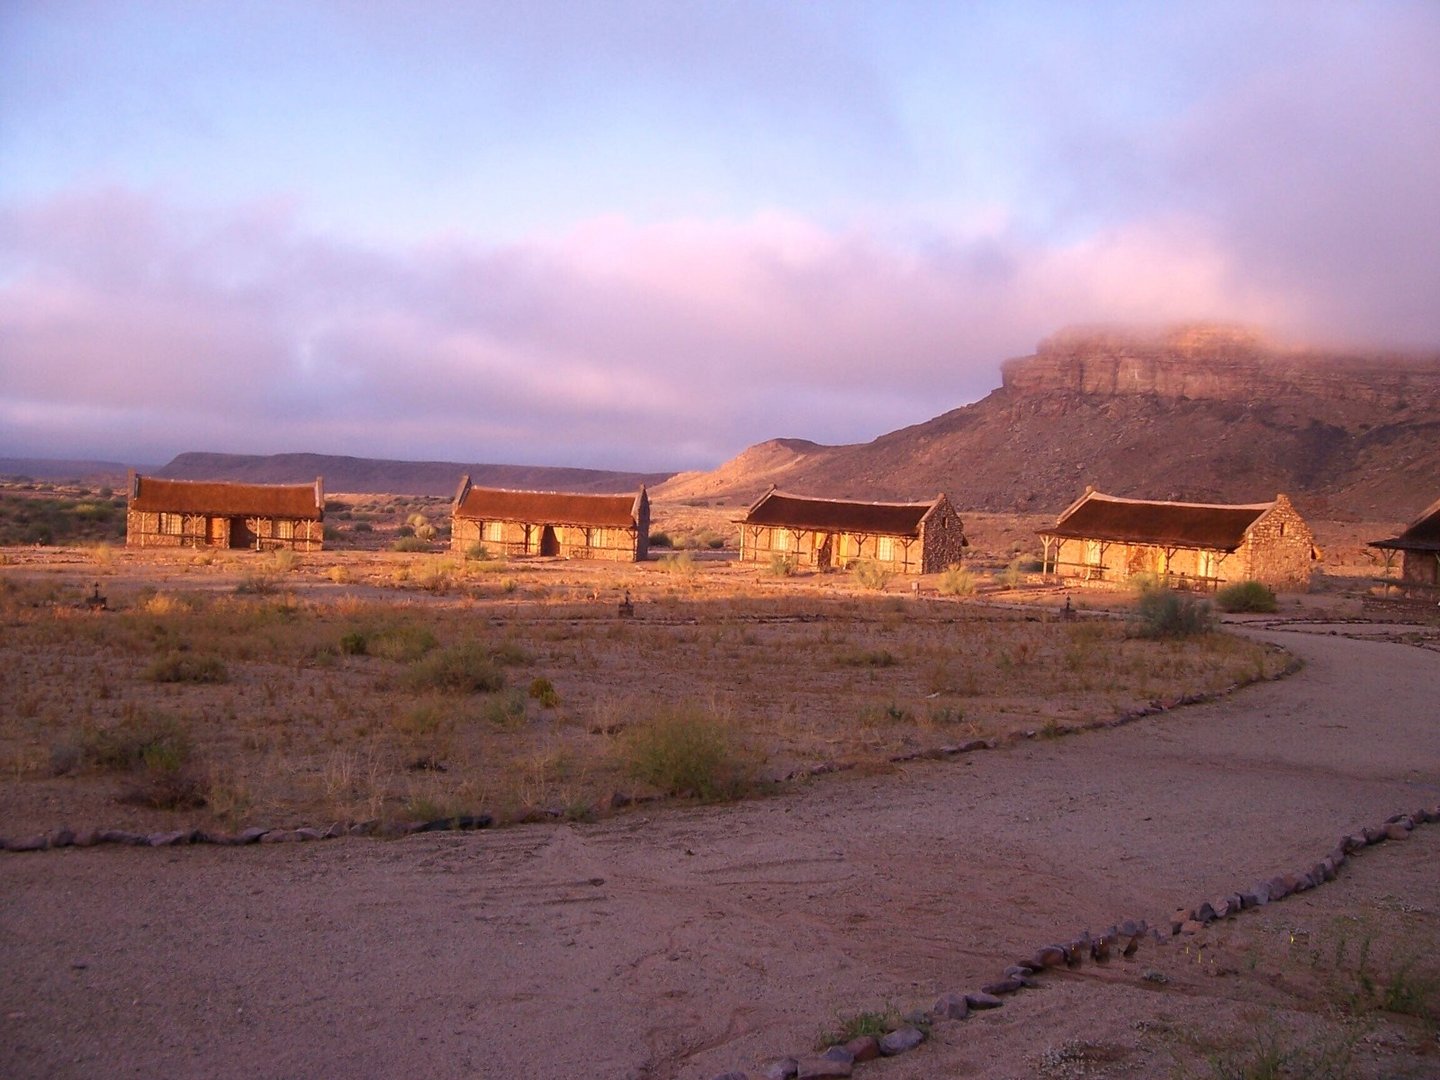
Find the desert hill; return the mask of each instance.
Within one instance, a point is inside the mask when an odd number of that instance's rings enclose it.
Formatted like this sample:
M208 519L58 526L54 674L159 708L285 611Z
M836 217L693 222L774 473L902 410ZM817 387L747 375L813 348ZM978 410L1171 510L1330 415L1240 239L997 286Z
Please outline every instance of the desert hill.
M1249 331L1229 327L1190 326L1152 333L1078 329L1043 340L1034 355L1005 362L1001 386L984 399L861 445L826 446L790 439L761 443L711 473L682 473L658 488L656 498L747 502L773 483L784 490L844 498L920 499L944 490L960 507L1057 513L1090 484L1120 495L1205 501L1256 501L1287 491L1311 514L1400 520L1415 515L1440 493L1440 355L1384 354L1282 348Z
M323 476L326 492L411 494L453 496L461 476L468 472L476 485L528 490L561 490L592 493L617 493L637 490L642 483L653 487L668 478L672 473L636 473L557 467L402 461L307 453L252 455L190 452L180 454L154 474L169 479L198 479L261 483L301 483Z

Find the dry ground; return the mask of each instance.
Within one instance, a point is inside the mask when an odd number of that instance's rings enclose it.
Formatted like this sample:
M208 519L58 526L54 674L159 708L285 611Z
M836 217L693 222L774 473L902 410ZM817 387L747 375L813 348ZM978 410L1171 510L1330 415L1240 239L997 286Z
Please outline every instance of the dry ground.
M1108 731L1028 741L942 763L880 764L892 750L956 738L957 731L1041 730L1068 705L1102 712L1192 677L1163 646L1130 661L1117 620L1056 621L1058 594L1001 592L1002 608L859 592L843 574L778 580L721 562L594 572L554 563L452 569L435 581L415 561L382 553L272 567L247 558L135 560L115 552L12 559L3 640L9 679L3 690L8 767L0 793L0 834L57 823L171 821L175 813L113 803L121 778L83 768L52 777L53 737L88 706L96 723L125 720L125 701L190 717L193 744L212 756L222 730L248 732L257 749L211 760L259 761L258 780L235 782L234 815L369 808L376 793L326 775L325 756L371 745L398 762L448 734L455 770L379 769L380 809L400 814L511 741L534 743L506 759L518 816L529 802L574 800L581 789L553 772L559 733L610 744L678 692L697 697L735 733L776 732L755 768L862 756L872 767L783 788L768 798L718 806L647 807L604 818L464 834L235 849L97 849L0 856L0 1074L20 1076L263 1075L705 1078L801 1049L854 1013L927 1004L939 991L973 989L1035 946L1132 915L1162 922L1172 910L1318 860L1349 828L1440 800L1440 731L1436 725L1440 627L1362 623L1364 567L1251 626L1306 662L1299 675ZM856 1075L1012 1077L1434 1076L1440 1073L1440 911L1436 904L1440 826L1356 857L1335 883L1123 961L1055 976L996 1012L936 1029L926 1048ZM422 723L425 694L406 705L405 660L345 654L340 638L393 623L515 647L504 671L513 690L548 677L560 697L549 709L527 695L522 725L482 718L483 747ZM153 684L142 672L179 649L166 635L178 622L196 653L223 657L231 682ZM97 579L121 611L94 617L64 607ZM593 790L639 783L602 754ZM1073 702L1078 653L1105 676ZM937 659L976 683L930 689ZM614 619L613 605L627 587L638 605L634 622ZM1084 593L1079 605L1095 609L1129 598ZM234 702L206 726L209 693ZM260 795L268 776L291 784L291 795ZM636 688L655 673L668 682L649 700ZM552 791L524 798L551 770ZM61 607L26 607L49 591Z
M1280 651L1219 633L1175 642L1132 638L1124 620L1098 616L1062 621L1054 597L1034 608L1004 607L905 592L860 590L846 574L776 578L728 560L679 558L636 566L576 565L546 559L488 563L425 555L331 553L294 559L248 554L120 552L38 554L0 578L5 662L0 674L0 826L11 835L68 825L151 828L296 824L490 813L506 821L535 815L592 818L620 794L722 794L818 767L891 768L890 760L970 740L1030 732L1048 736L1153 702L1206 693L1276 673L1288 660ZM717 743L708 788L637 770L638 740L685 725L702 727ZM110 610L89 612L83 600L98 584ZM449 684L454 675L479 679L481 692L462 692ZM617 604L628 593L636 616L619 618Z

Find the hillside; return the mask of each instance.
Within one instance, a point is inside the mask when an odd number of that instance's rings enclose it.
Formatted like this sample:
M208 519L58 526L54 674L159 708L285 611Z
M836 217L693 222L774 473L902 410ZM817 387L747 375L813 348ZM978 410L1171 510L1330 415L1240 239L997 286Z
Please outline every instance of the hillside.
M1404 520L1440 495L1440 355L1402 355L1286 349L1234 328L1193 326L1152 334L1083 330L1066 331L1043 341L1034 355L1004 363L1002 386L980 401L863 444L828 447L793 439L762 443L711 473L682 473L656 490L657 498L747 502L770 485L814 495L876 499L928 498L943 489L960 507L1057 513L1089 484L1120 495L1205 501L1254 501L1285 490L1310 514Z
M180 454L154 474L168 479L200 479L263 483L294 483L311 481L322 475L327 492L374 493L450 496L455 493L461 476L468 472L476 485L528 490L560 490L591 493L616 493L636 490L642 484L654 486L673 474L649 474L555 467L399 461L306 453L295 453L257 456L193 452Z

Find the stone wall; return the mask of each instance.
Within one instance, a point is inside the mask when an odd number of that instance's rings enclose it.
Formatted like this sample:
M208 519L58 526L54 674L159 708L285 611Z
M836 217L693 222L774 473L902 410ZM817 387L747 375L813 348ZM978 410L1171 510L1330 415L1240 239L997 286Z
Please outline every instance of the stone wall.
M1243 578L1262 582L1275 589L1302 590L1309 589L1315 544L1312 531L1287 498L1282 495L1277 498L1275 506L1251 526L1245 543L1236 554L1240 559Z
M648 547L637 528L548 525L553 530L557 546L556 555L563 558L631 562L644 558ZM495 557L504 557L541 554L541 543L546 524L515 522L484 522L455 515L452 519L451 550L462 555L478 543ZM494 538L494 526L498 526L499 538Z

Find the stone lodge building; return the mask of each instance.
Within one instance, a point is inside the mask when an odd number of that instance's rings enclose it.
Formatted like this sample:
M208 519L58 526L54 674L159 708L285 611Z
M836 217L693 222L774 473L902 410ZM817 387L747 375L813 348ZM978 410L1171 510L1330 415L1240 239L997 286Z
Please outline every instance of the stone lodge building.
M315 552L323 548L323 478L318 478L311 484L288 485L176 480L139 475L129 471L125 543L133 547L212 547L255 550L284 548Z
M474 487L468 475L462 477L452 508L452 550L463 553L478 543L497 555L538 555L634 562L647 558L650 517L649 496L643 484L638 493L609 495L575 493L518 491Z
M1117 584L1143 574L1169 586L1211 589L1230 583L1254 579L1277 589L1308 589L1313 562L1319 557L1310 528L1285 495L1280 493L1273 502L1235 505L1140 500L1111 496L1087 487L1085 494L1062 513L1054 526L1040 531L1045 572L1082 583Z
M739 520L741 561L766 562L778 557L790 558L796 567L842 568L861 560L872 561L889 570L909 574L935 573L960 562L967 543L961 520L944 493L927 503L864 502L800 497L779 493L773 486Z
M1440 594L1440 499L1437 499L1397 537L1372 542L1368 545L1384 552L1387 584L1399 585L1405 592L1422 596ZM1392 578L1393 560L1398 553L1401 558L1400 575L1398 579Z

